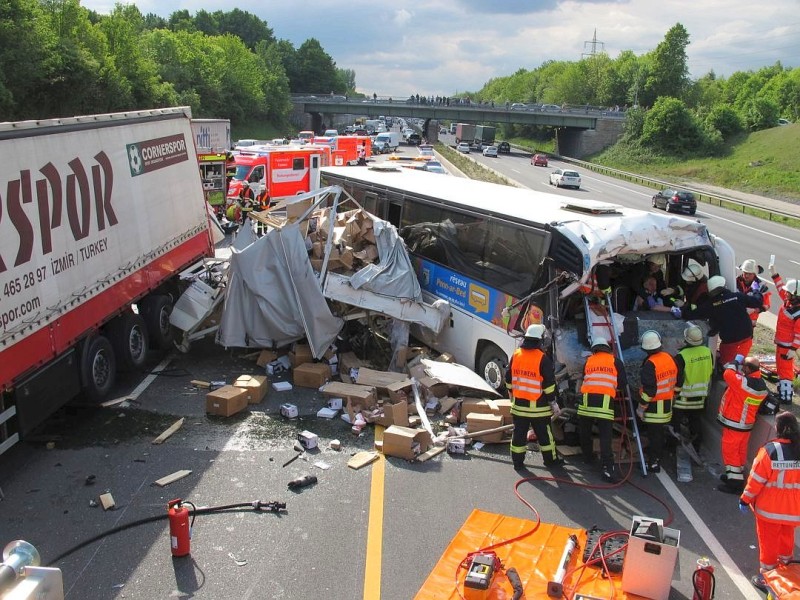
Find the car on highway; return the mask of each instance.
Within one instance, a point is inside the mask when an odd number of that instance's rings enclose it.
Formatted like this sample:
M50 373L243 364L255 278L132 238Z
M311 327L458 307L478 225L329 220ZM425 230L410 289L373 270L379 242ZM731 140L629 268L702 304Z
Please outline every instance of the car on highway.
M443 166L440 162L431 160L432 161L427 161L423 170L434 173L441 174L447 174L447 172Z
M530 161L532 166L539 166L548 167L548 159L546 155L537 153L532 155Z
M421 145L422 141L421 135L415 132L408 135L406 139L408 145Z
M697 202L693 193L686 191L678 190L670 188L665 188L655 194L652 198L652 207L659 208L669 212L684 212L690 215L695 215L697 207Z
M526 110L527 106L523 103L514 103L510 105L510 110Z
M432 145L428 144L418 145L418 150L420 155L423 156L433 158L434 156L434 150Z
M549 177L549 181L550 185L554 185L557 187L571 187L579 190L581 183L581 176L577 171L559 168L554 170Z
M551 104L544 104L540 107L542 111L549 111L553 112L554 111L556 112L561 111L561 107L559 105Z
M498 156L498 151L497 147L492 145L493 146L488 146L484 147L482 152L483 156L489 157L493 157L497 158Z
M470 147L469 143L465 142L461 142L456 147L457 151L464 153L470 153Z
M511 149L510 144L506 141L502 141L497 143L498 154L499 153L506 154L510 154Z

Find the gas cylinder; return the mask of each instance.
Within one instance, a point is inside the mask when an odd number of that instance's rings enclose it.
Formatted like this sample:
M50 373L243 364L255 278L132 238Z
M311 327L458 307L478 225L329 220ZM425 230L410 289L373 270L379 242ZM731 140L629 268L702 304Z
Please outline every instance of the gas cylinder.
M707 557L702 557L697 560L697 567L692 577L692 582L694 591L693 600L711 600L714 596L715 580L713 567Z
M169 501L168 506L168 515L170 530L171 552L174 557L182 557L190 554L190 548L191 530L189 520L189 509L183 506L182 500L180 498Z

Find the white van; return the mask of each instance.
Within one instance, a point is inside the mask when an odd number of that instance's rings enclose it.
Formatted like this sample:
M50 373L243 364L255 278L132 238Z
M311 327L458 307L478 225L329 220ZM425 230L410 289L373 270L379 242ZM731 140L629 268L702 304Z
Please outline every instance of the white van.
M388 146L389 152L394 152L400 144L401 134L399 131L386 131L378 134L375 138L374 143Z

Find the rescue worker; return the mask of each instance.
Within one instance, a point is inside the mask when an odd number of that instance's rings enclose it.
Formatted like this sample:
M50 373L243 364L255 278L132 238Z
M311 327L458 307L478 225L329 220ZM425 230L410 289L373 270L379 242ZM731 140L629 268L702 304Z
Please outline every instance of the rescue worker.
M366 151L365 144L361 143L358 147L357 154L357 164L360 166L367 166L366 155Z
M660 464L664 449L664 426L672 420L672 404L677 378L677 367L672 356L663 350L661 336L656 330L648 330L643 333L641 339L641 348L647 353L647 357L643 362L640 369L640 397L637 414L646 426L649 443L648 454L648 470L655 473L660 472Z
M713 357L710 348L703 344L704 338L702 331L699 326L690 323L683 333L684 339L687 345L680 349L675 356L677 371L675 394L673 409L672 426L675 433L680 433L681 424L685 419L694 450L698 452L702 441L702 418L706 400L710 389L710 382L713 371Z
M705 300L708 294L708 287L706 274L701 265L693 259L689 259L687 265L681 273L682 280L686 283L685 298L685 303L690 308L696 308L701 302Z
M542 340L547 329L541 324L532 324L526 329L522 343L512 356L506 374L506 384L512 401L511 414L514 427L510 444L511 456L515 471L524 469L528 430L532 428L536 435L545 466L554 467L563 465L563 460L558 455L550 423L552 417L560 412L556 398L556 382L553 361L542 349Z
M595 457L593 450L592 428L595 424L598 430L602 476L605 481L615 484L622 479L615 465L612 445L613 425L619 388L623 388L627 385L625 369L621 360L614 355L608 340L598 336L593 341L591 348L592 352L585 363L583 381L580 389L582 396L578 404L577 411L580 441L584 462L591 465Z
M781 404L791 404L793 399L794 359L795 354L800 358L800 283L796 278L784 282L775 269L774 265L771 261L768 267L783 304L779 310L774 341L776 345L776 369L779 380L778 389Z
M759 407L767 395L767 387L761 376L759 359L752 357L743 358L740 354L734 361L724 365L723 377L728 387L724 393L720 402L717 419L722 425L721 453L725 471L720 477L722 483L717 489L724 492L740 494L744 486L744 472L747 456L749 437L756 420Z
M738 353L746 357L752 345L753 328L747 313L747 306L758 308L762 301L759 295L750 296L726 290L724 277L716 275L708 279L708 297L694 309L686 306L681 308L673 307L672 311L674 316L688 320L693 319L708 319L711 331L718 333L720 338L719 353L719 363L723 365L732 361Z
M791 412L783 411L775 419L777 437L760 448L755 459L745 488L739 499L739 508L744 513L752 510L755 516L755 523L759 549L759 574L752 577L751 582L764 593L769 592L763 574L777 567L779 563L786 564L793 559L795 529L800 523L800 426L796 418Z
M759 279L758 275L763 273L763 268L752 259L746 259L739 268L741 273L736 280L736 290L740 293L753 296L760 294L762 300L762 304L759 308L748 307L747 312L755 329L760 313L769 310L771 303L771 293L767 285Z

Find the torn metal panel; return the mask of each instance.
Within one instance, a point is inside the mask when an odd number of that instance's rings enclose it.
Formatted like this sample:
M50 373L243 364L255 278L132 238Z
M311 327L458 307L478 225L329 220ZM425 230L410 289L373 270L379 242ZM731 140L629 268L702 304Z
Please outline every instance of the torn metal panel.
M310 263L304 239L297 224L290 224L278 229L273 229L259 239L246 228L233 244L225 307L217 340L222 346L245 347L281 347L307 336L315 357L320 357L334 340L343 325L343 321L331 313Z
M425 359L421 359L425 372L430 376L450 386L475 390L496 397L502 396L495 390L479 375L470 369L463 365L455 363L447 363Z

